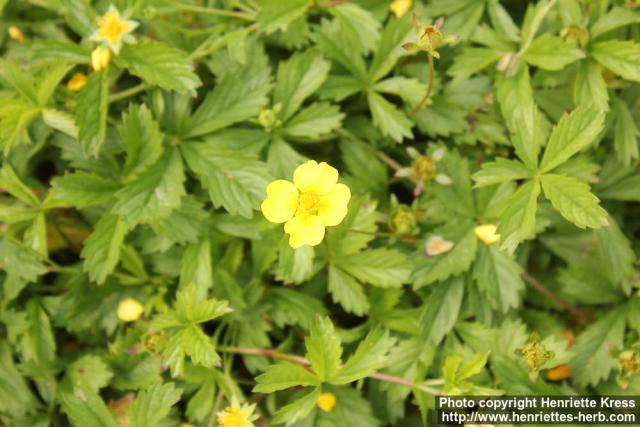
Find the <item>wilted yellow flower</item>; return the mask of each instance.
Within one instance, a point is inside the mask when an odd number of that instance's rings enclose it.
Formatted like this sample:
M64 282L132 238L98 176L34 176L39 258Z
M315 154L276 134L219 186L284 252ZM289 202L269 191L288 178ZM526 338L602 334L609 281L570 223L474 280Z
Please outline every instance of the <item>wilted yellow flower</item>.
M219 427L254 427L252 420L256 417L252 414L255 408L255 404L251 405L247 405L245 404L240 406L238 402L234 399L230 405L218 413L218 419L217 419Z
M332 393L321 393L316 402L317 406L321 409L326 412L330 412L337 404L337 400L336 396Z
M25 37L21 30L18 27L14 26L10 26L8 30L9 35L12 39L22 43L25 41Z
M450 251L453 247L454 243L446 240L441 237L436 235L431 237L426 241L425 246L425 254L428 256L436 256Z
M119 319L126 322L134 321L139 319L142 315L144 311L144 307L136 300L132 298L128 298L121 301L118 306L117 313Z
M481 224L483 225L476 226L474 230L476 237L486 244L490 245L500 240L500 235L496 234L497 226L493 224Z
M92 64L94 71L99 71L105 68L109 65L111 58L111 51L107 48L101 46L97 46L92 52L91 57Z
M129 34L139 25L135 21L124 19L112 4L109 9L98 21L98 27L95 32L91 35L90 40L105 43L117 54L121 47L123 41L128 42L133 41L133 37Z
M87 76L85 74L81 73L77 73L73 75L73 77L68 81L67 86L67 88L72 91L78 91L82 89L85 85L87 80Z
M338 171L326 163L309 160L294 171L293 183L286 180L275 180L268 185L266 190L267 196L260 207L267 221L275 223L285 223L284 231L290 236L289 243L291 247L298 248L304 245L316 246L324 239L325 227L335 226L341 223L347 213L347 208L351 195L350 189L345 185L337 182L338 178Z
M394 0L390 5L390 9L394 14L397 17L401 17L406 14L407 11L411 8L412 4L412 0Z

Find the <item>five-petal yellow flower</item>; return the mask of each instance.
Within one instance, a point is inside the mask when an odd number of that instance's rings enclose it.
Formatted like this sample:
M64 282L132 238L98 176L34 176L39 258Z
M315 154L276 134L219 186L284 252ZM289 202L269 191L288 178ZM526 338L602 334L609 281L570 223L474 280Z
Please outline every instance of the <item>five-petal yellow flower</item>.
M129 35L138 25L137 21L128 20L123 18L115 7L111 5L107 12L98 20L98 27L95 32L91 35L90 40L100 42L104 42L114 53L118 53L122 45L122 41L129 42L134 39Z
M347 213L347 206L351 196L350 189L345 185L338 182L338 171L324 162L318 163L313 160L309 160L294 171L293 178L293 183L286 180L275 180L268 185L266 190L267 196L260 207L267 221L275 223L285 223L284 231L290 236L289 243L291 247L298 248L304 245L316 246L324 239L325 227L335 226L341 223Z
M217 422L220 427L254 427L254 423L252 422L256 417L253 413L256 404L249 405L245 404L241 405L233 398L231 405L217 413Z

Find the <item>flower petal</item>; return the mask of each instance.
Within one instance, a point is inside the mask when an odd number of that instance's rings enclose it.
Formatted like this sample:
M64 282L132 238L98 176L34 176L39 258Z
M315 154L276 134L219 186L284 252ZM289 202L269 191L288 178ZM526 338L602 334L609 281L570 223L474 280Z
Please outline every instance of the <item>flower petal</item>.
M261 209L266 219L271 222L276 223L282 223L291 219L295 213L297 208L298 192L295 186L291 182L284 180L275 180L268 185L266 190L267 194L267 198L262 202Z
M325 229L324 223L320 217L315 215L305 214L303 215L298 215L286 223L284 229L286 233L290 235L289 242L290 246L295 249L305 245L316 246L324 239Z
M334 168L324 162L318 163L313 160L309 160L296 168L293 177L293 181L296 187L302 192L314 192L320 195L326 194L332 191L338 180L338 171Z
M318 214L323 220L325 226L334 226L340 224L346 215L348 209L348 205L351 195L350 188L343 184L338 183L330 193L320 197L320 200Z

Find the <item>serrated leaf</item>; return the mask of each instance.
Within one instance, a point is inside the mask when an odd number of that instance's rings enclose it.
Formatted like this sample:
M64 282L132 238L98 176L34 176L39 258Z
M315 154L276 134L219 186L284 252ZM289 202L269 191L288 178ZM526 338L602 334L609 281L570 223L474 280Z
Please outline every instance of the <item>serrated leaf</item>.
M390 336L389 333L381 328L377 328L372 330L359 344L356 350L339 370L336 376L330 381L332 384L339 385L351 383L372 374L381 369L386 365L386 357L391 348L396 344L396 339Z
M636 81L640 81L640 44L627 40L623 41L619 40L613 40L596 43L592 46L591 53L598 62L616 74L628 80Z
M358 40L359 48L357 52L365 54L373 50L380 38L380 22L374 17L372 13L357 4L349 3L343 3L329 9L330 13L337 17L340 22L343 29L352 35L350 36Z
M594 39L603 34L621 27L624 26L640 22L640 16L631 9L625 7L613 6L607 13L600 15L596 21L591 25L590 32L591 37Z
M433 291L426 300L420 319L420 324L422 325L421 334L422 339L430 342L435 345L438 345L454 326L457 320L464 294L464 281L459 277L433 286Z
M256 377L257 385L254 387L253 392L260 393L272 393L276 391L283 390L297 386L308 386L317 385L319 382L314 374L300 365L287 362L281 362L274 365L270 365L268 369L262 374Z
M476 187L481 187L493 185L515 180L530 178L533 172L519 161L502 158L496 158L495 162L487 162L482 164L482 169L473 175L473 179Z
M332 20L328 20L324 19L314 35L317 46L326 57L340 64L352 74L358 81L362 82L366 81L366 65L361 55L350 53L357 52L360 42L352 38L348 28L344 29L338 19Z
M272 179L268 171L266 164L258 160L255 155L228 149L215 144L199 143L181 144L181 150L189 167L196 173L203 184L208 190L210 198L216 207L223 206L230 214L239 214L250 219L253 214L253 210L258 208L260 203L264 198L266 186Z
M349 255L341 255L333 262L341 268L341 269L362 281L376 286L385 287L399 287L408 282L412 269L412 265L407 257L400 252L389 249L372 249Z
M530 237L534 234L535 226L535 219L537 208L537 200L540 193L540 184L537 179L533 179L520 186L507 201L505 211L502 213L498 227L497 232L501 237L500 247L512 253L520 242Z
M175 388L174 383L167 383L165 384L157 384L139 392L131 406L130 427L153 427L157 425L168 416L172 406L179 401L183 390Z
M164 154L157 162L150 166L135 179L127 184L115 194L117 200L113 208L113 212L121 215L127 222L130 228L138 224L152 222L169 215L180 206L181 198L186 193L183 185L185 178L181 156L177 149L172 149Z
M79 427L116 427L116 423L100 396L88 389L84 388L76 388L74 392L60 392L60 401L63 409L70 419L74 426Z
M121 143L126 153L126 158L123 170L123 174L135 174L140 172L150 165L156 162L158 158L162 155L163 149L162 144L164 136L160 131L159 126L153 117L146 105L141 105L131 104L128 110L122 115L122 124L119 129L121 139Z
M585 57L585 54L574 44L563 40L561 37L548 34L544 34L533 41L524 53L523 59L529 63L543 69L553 71L562 69L573 62Z
M332 300L340 305L348 312L361 316L367 313L370 307L367 297L361 284L354 278L335 265L329 265L328 289L332 296Z
M36 281L38 276L47 272L47 268L43 265L41 257L35 252L30 250L7 238L3 238L0 244L0 261L7 272L14 274L18 277L30 282Z
M86 157L89 156L97 157L101 147L105 140L107 127L108 104L109 88L108 69L91 74L86 83L77 96L77 104L75 110L75 122L78 128L78 140L82 146Z
M473 278L476 281L481 292L483 292L493 307L505 313L512 308L518 308L520 304L525 285L521 277L522 269L518 263L506 254L498 249L496 245L480 245L479 253L473 268Z
M109 274L113 272L120 258L121 248L128 230L127 224L119 215L111 214L105 214L97 223L93 232L86 240L81 256L84 260L84 271L89 272L90 279L100 284L104 282Z
M635 159L639 158L638 139L640 131L636 125L634 118L626 104L618 98L614 98L612 111L615 116L614 139L614 146L617 158L620 163L627 166Z
M545 195L551 202L554 207L569 221L581 228L589 227L592 228L598 228L608 224L607 216L607 212L599 206L599 200L590 190L589 186L576 178L562 175L552 174L545 174L540 177Z
M279 30L285 31L291 23L304 14L311 5L311 0L282 0L275 2L267 0L263 0L257 17L257 21L264 32L269 34Z
M291 403L281 408L276 412L272 422L275 423L284 423L289 426L295 423L295 422L304 418L314 409L317 400L320 395L321 391L319 387L318 387L302 397L298 398Z
M88 354L79 358L69 365L67 371L67 375L74 387L86 387L97 393L102 388L108 385L114 374L100 356Z
M8 161L5 161L0 171L0 188L4 189L19 200L28 205L33 207L41 205L38 198L30 188L25 185L19 177L18 177Z
M193 71L193 65L185 53L164 43L152 41L143 43L129 44L124 44L118 55L116 60L132 74L138 76L148 84L168 90L174 90L178 92L195 96L197 87L201 85L200 79Z
M339 128L345 115L341 113L339 107L328 103L314 103L298 112L286 125L284 131L285 135L292 138L301 138L315 140Z
M403 43L409 40L414 34L408 14L400 19L390 19L380 35L380 41L374 55L367 74L368 82L373 83L377 82L390 72L397 63L399 59L408 53L402 47Z
M607 84L603 76L601 67L595 62L591 60L579 61L574 86L574 101L576 105L592 105L596 108L605 111L609 111L609 100Z
M21 70L17 64L11 60L7 59L2 59L0 62L0 84L17 92L24 100L36 105L38 105L36 89L32 77L28 74Z
M277 279L283 281L287 284L298 284L309 278L314 271L313 264L315 253L313 247L306 245L296 249L291 248L288 242L288 237L284 236L281 240L278 249L279 256L277 266L275 271Z
M447 71L447 74L453 77L454 81L460 81L464 80L486 68L500 59L503 54L502 53L489 48L465 48L456 56L452 65Z
M51 196L57 201L65 203L66 205L81 208L100 205L110 200L119 188L118 184L114 182L93 174L77 171L78 172L67 174L54 178L52 182Z
M390 137L397 142L401 142L405 138L412 138L412 133L411 129L413 124L404 113L400 111L397 107L378 94L371 91L367 97L374 124L381 130L383 134Z
M307 330L318 315L326 315L326 310L320 300L301 292L284 288L274 288L268 294L268 300L273 309L272 314L273 319L276 324L281 327L288 325L298 324Z
M33 412L38 406L38 402L30 390L26 380L18 370L13 360L12 351L7 340L3 340L0 346L0 410L4 413L19 417L27 413Z
M327 317L322 317L318 316L312 324L308 335L305 340L305 345L307 352L306 357L310 363L319 380L324 381L332 379L338 370L341 360L342 351L343 351L340 339L335 331L331 320Z
M553 128L540 165L540 172L547 172L562 164L575 154L584 148L593 143L604 127L604 112L588 107L578 107L570 113L563 115L557 125Z

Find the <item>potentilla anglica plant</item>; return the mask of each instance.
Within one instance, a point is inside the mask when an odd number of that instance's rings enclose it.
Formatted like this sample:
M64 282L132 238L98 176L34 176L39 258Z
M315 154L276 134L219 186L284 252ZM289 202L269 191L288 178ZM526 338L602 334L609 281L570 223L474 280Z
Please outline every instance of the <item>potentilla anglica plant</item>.
M640 41L637 1L532 0L524 2L489 0L245 0L223 1L167 0L0 1L0 151L0 426L176 426L183 427L342 426L379 427L435 425L434 397L445 395L640 395L640 280L638 256Z

